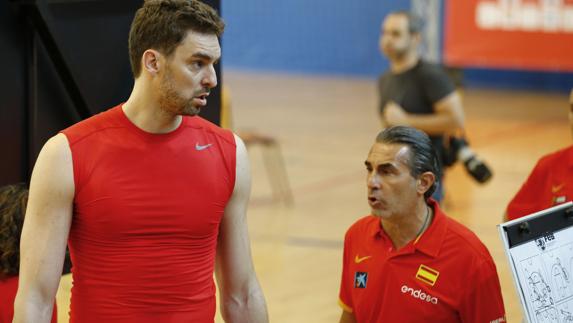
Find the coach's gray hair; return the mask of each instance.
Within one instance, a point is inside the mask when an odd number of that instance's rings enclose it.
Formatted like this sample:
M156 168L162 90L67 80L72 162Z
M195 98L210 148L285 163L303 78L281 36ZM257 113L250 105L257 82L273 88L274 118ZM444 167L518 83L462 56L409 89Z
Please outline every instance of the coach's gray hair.
M432 186L424 194L426 199L430 198L439 185L439 180L441 177L441 172L436 151L430 139L426 133L411 127L401 126L396 126L387 128L379 133L376 138L376 143L395 144L401 144L409 147L409 159L408 161L411 175L415 178L425 172L430 172L434 174L436 179Z

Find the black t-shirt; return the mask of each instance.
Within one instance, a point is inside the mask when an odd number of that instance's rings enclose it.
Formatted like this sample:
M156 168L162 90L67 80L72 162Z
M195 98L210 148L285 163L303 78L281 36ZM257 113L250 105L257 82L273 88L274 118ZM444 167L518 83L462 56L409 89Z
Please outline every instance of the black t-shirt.
M406 112L416 114L430 114L434 113L434 104L448 95L452 93L455 89L454 85L442 68L436 65L420 60L417 64L412 68L401 73L395 74L389 71L384 74L380 77L378 86L379 92L379 108L381 115L388 101L393 101L402 107ZM438 152L438 155L441 159L444 151L443 136L430 136L431 140Z

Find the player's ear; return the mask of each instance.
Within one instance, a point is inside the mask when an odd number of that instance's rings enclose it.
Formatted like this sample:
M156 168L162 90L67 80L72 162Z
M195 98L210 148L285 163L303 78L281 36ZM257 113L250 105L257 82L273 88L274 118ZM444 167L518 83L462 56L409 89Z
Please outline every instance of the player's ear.
M142 58L142 68L152 75L156 75L162 67L163 63L163 56L157 51L152 49L148 49L143 53Z

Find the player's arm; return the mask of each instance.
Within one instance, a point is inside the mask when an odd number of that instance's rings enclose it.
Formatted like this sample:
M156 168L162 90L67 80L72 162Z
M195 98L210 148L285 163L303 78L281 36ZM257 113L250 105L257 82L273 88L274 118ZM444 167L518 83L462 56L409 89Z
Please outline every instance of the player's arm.
M14 323L31 323L50 322L56 293L62 272L68 235L71 223L74 190L72 156L66 137L62 134L58 134L45 144L38 157L32 174L28 204L21 236L19 286L15 302Z
M235 135L236 147L236 177L234 190L231 198L225 209L224 215L220 226L217 249L216 274L221 297L221 311L225 322L268 322L268 317L266 305L262 290L257 279L252 261L246 218L246 213L250 192L251 179L248 159L246 149L241 139Z
M463 129L464 125L464 114L460 96L456 90L434 103L434 114L415 114L407 113L403 108L393 101L388 103L384 111L384 119L387 124L392 125L407 125L421 130L431 135L451 134Z
M356 320L353 314L347 311L343 310L342 313L339 323L356 323Z

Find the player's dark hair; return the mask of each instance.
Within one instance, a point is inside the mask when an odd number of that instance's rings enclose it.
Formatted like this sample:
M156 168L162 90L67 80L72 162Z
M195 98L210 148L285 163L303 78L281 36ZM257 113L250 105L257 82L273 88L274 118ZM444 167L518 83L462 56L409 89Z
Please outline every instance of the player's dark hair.
M137 10L129 34L129 52L131 67L135 79L141 72L141 58L144 52L149 49L156 49L166 56L170 56L184 38L189 30L207 34L213 34L219 37L223 32L225 26L223 21L213 8L197 0L146 0L141 8Z

